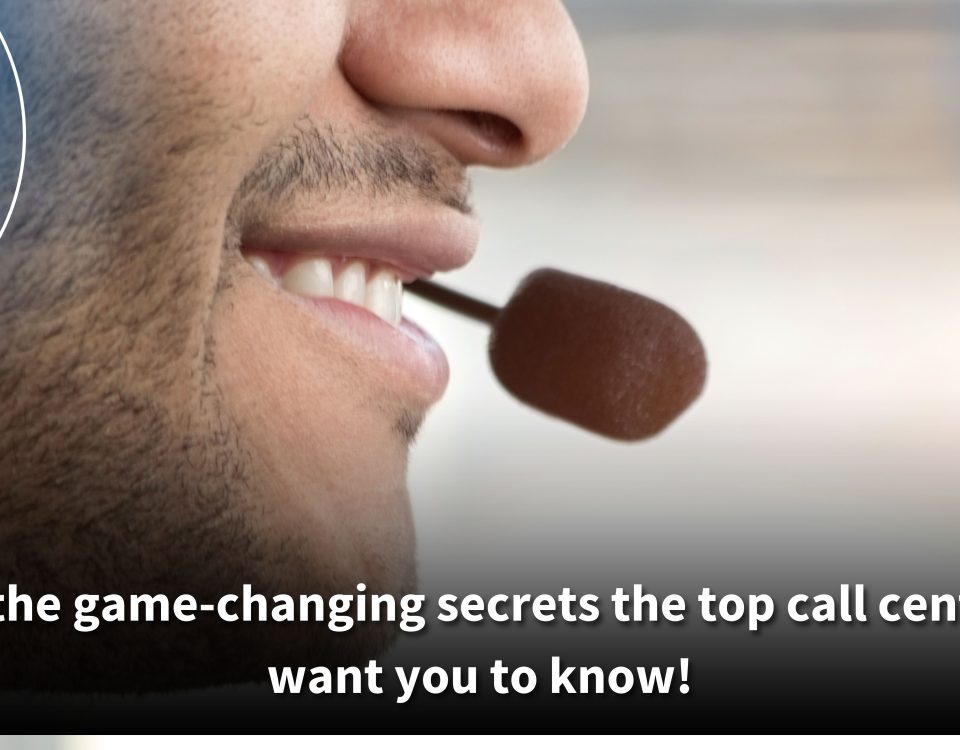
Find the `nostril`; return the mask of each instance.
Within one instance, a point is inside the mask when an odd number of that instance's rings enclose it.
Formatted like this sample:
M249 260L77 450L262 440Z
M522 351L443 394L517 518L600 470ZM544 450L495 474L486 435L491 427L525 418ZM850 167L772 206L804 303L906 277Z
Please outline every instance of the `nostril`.
M489 148L501 151L514 151L523 149L525 139L523 132L511 121L501 116L486 112L467 110L459 110L450 113L465 122L479 139Z

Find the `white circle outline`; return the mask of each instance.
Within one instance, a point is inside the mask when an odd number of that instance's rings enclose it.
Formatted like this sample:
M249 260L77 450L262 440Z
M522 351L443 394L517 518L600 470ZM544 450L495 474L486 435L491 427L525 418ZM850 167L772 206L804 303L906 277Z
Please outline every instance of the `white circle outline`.
M24 100L21 84L18 73L12 54L1 31L0 34L0 43L5 51L12 69L18 93L21 113L22 139L20 166L15 190L10 208L0 229L0 238L1 238L11 219L20 191L24 172L27 140L27 130Z

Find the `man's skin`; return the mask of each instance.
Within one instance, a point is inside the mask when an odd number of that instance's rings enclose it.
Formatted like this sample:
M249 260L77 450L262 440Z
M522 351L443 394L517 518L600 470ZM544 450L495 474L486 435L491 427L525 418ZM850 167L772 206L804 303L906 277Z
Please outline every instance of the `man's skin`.
M30 137L22 194L0 251L0 583L64 597L63 624L6 625L0 644L1 679L10 687L146 689L265 677L265 665L352 661L374 655L392 639L393 628L366 626L338 638L316 624L226 626L209 616L190 624L118 625L80 636L70 630L72 597L78 593L191 593L206 602L248 583L261 593L350 593L361 580L372 591L399 593L415 590L414 537L405 478L409 446L422 417L445 389L447 366L434 344L345 303L314 302L260 276L248 260L266 258L275 276L307 255L362 258L370 275L379 266L411 278L466 263L477 241L464 170L473 165L509 168L535 162L565 145L583 118L588 79L580 43L561 5L551 0L0 0L0 24L21 71ZM1 160L19 158L19 126L3 113Z

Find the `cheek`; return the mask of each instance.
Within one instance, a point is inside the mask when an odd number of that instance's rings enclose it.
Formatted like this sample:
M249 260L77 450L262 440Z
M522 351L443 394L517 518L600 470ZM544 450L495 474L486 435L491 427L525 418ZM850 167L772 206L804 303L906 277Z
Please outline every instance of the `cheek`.
M209 24L181 23L179 31L182 36L171 44L178 47L187 66L186 73L195 84L203 89L208 97L226 107L248 107L252 104L260 111L281 120L305 110L319 82L325 80L335 68L345 26L345 11L343 2L249 2L237 3L232 1L214 5Z
M345 2L330 1L318 3L313 0L250 0L240 3L229 0L207 1L194 13L177 12L176 4L163 2L152 5L146 21L165 31L155 36L166 58L162 70L169 75L171 66L205 88L207 93L216 97L217 83L232 89L240 82L258 82L257 90L273 101L279 102L292 92L300 92L301 97L308 95L309 83L319 75L324 76L334 67L344 33L346 15Z
M203 172L215 175L219 186L235 188L264 147L271 144L304 114L337 70L337 58L345 30L345 1L318 2L305 0L174 2L166 0L142 7L134 16L135 33L126 32L123 37L135 40L110 67L123 70L122 78L136 84L129 93L131 105L152 116L158 127L141 141L155 165L173 161L181 169L177 155L189 156L188 162L196 162L199 154L206 161Z
M412 555L412 522L406 487L406 447L394 429L395 420L384 412L385 392L380 385L365 378L350 353L335 341L325 339L312 321L287 317L278 324L272 293L248 272L240 272L217 301L212 322L215 345L213 376L232 419L237 423L246 451L254 500L265 512L265 533L306 538L316 566L339 569L356 581L367 574L372 581L383 573L383 561L391 560L390 571L404 572Z

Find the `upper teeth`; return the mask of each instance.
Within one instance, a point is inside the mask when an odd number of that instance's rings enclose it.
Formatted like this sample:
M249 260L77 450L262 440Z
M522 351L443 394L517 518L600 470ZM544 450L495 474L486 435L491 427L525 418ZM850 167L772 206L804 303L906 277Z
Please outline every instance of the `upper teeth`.
M350 261L343 266L335 277L331 261L324 258L304 258L290 266L280 281L282 287L289 292L311 298L335 298L367 309L393 325L398 325L402 318L402 284L396 274L384 268L371 268L369 274L367 266L362 261ZM274 278L269 264L264 258L257 256L248 256L248 260L259 273L270 280Z
M400 321L402 316L402 286L394 273L381 269L373 273L366 284L364 306L385 320L396 326Z

